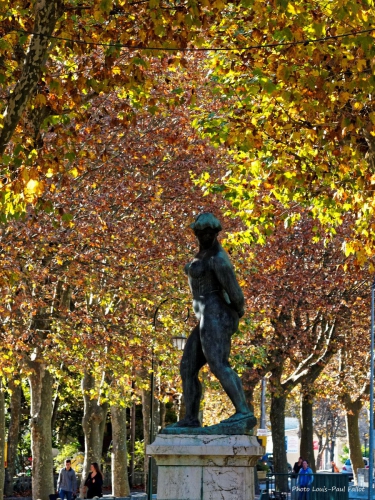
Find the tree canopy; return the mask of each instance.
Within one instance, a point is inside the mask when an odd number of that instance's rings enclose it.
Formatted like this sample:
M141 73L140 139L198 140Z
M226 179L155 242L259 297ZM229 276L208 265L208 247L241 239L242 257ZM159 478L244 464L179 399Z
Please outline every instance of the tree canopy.
M262 241L279 218L290 224L298 217L298 204L307 207L314 218L321 221L331 235L343 221L348 211L354 216L353 231L344 244L345 255L355 253L360 263L373 254L373 209L375 115L372 95L374 83L374 2L340 1L327 3L296 1L242 2L242 6L226 5L220 25L211 28L216 47L229 47L233 49L210 52L207 59L211 80L212 110L200 105L194 125L216 144L224 144L233 157L226 176L220 179L202 177L201 184L211 191L219 191L232 201L234 213L242 218L249 230L243 235L247 241ZM279 211L275 200L282 204Z
M36 2L31 10L28 2L3 2L1 6L2 26L2 127L0 149L2 153L3 214L17 213L43 193L46 178L57 173L77 172L75 143L78 130L90 121L92 100L115 89L122 102L116 118L124 128L134 118L133 107L145 107L156 114L160 103L190 105L195 113L195 127L217 145L223 145L231 157L226 175L215 179L209 171L199 181L207 190L220 192L233 202L233 213L240 216L248 228L243 241L263 241L279 217L291 224L299 215L293 208L301 204L333 234L348 211L355 217L352 234L343 245L347 256L354 253L361 264L373 253L373 143L375 116L372 102L374 38L372 2L289 2L285 0L224 2L218 1L161 2L93 1L82 3L62 1ZM155 92L161 73L157 61L162 61L182 75L188 65L194 64L193 87L187 79L169 87L169 96ZM47 132L55 132L58 154L41 147ZM86 156L81 153L81 169L89 168ZM282 204L281 212L275 206L275 200Z
M67 372L86 380L85 403L99 408L104 422L108 401L129 405L142 393L145 400L152 355L158 359L155 371L164 376L159 388L160 399L176 393L177 353L171 353L171 337L194 324L183 267L196 249L188 225L200 211L213 211L223 220L227 239L224 243L238 265L238 276L247 298L248 314L233 342L232 361L243 377L249 395L260 377L269 372L273 400L282 398L304 379L314 384L326 363L345 365L351 391L361 405L365 398L365 374L357 371L366 360L367 343L357 343L368 322L365 307L374 251L375 110L373 103L374 71L374 4L367 0L330 1L249 0L226 2L219 0L53 0L0 2L0 200L2 269L0 273L1 352L0 369L5 378L16 371L31 378L42 368L48 375L50 393ZM325 397L326 371L311 393ZM333 386L342 373L336 367L329 383ZM279 428L280 456L284 453L283 428ZM207 389L207 408L214 408Z

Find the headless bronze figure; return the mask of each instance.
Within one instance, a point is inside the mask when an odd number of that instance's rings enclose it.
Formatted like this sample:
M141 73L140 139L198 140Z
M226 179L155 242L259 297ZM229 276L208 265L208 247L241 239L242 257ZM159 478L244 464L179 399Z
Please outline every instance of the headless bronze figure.
M186 416L172 427L201 427L198 417L202 390L198 375L201 368L207 363L213 373L218 379L235 407L235 414L218 425L210 426L216 430L223 424L234 424L245 419L251 424L251 428L255 425L256 420L247 404L241 382L238 376L231 368L228 361L230 353L231 337L238 329L239 319L244 313L244 297L227 254L220 244L217 239L218 232L222 229L220 222L211 213L202 213L191 226L199 242L199 251L191 263L187 264L185 268L193 298L193 307L198 323L189 336L184 351L180 367L186 411Z

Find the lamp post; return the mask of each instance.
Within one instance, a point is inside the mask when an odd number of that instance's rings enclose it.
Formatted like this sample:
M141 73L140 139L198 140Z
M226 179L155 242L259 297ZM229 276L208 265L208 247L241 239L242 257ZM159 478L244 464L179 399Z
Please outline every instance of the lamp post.
M364 456L367 457L367 442L368 434L366 433L364 433Z
M375 279L371 288L371 336L370 359L370 418L369 441L369 476L368 499L372 500L373 485L374 453L374 342L374 319L375 313L374 309L375 303Z
M154 348L152 347L151 365L150 384L151 397L150 406L150 425L149 440L151 445L154 435L154 392L155 388L154 369ZM147 490L148 494L148 500L152 500L152 474L153 470L152 465L152 457L150 456L148 460L148 486ZM176 336L172 338L173 346L179 350L183 350L185 346L187 338L183 336ZM154 328L156 325L156 317L158 309L156 309L154 317Z
M172 337L172 341L173 345L177 350L182 351L184 350L187 340L186 336L182 335L178 336L176 336ZM181 409L182 401L181 394L179 394L177 399L176 402L176 409L177 415L181 417Z
M155 388L154 367L154 343L152 340L151 357L151 363L150 386L150 415L149 438L149 444L153 444L152 443L154 436L154 392ZM149 455L148 462L147 492L147 500L152 500L152 477L153 473L152 462L152 457ZM153 321L153 328L156 332L156 327L157 315L160 308L163 304L169 300L168 298L162 301L157 307L154 312Z
M186 343L187 339L186 336L182 335L180 336L176 336L172 337L173 346L177 349L180 350L184 350Z

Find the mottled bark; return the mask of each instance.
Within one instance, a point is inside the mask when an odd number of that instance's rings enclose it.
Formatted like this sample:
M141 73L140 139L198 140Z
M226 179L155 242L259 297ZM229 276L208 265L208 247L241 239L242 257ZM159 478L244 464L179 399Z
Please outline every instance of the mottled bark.
M96 462L100 464L102 455L104 430L105 426L106 418L108 411L108 403L101 405L97 397L92 398L90 390L95 388L96 385L94 376L87 372L83 375L82 384L82 388L84 403L84 415L82 421L82 425L85 438L85 455L82 473L81 488L80 494L82 499L84 492L84 484L89 472L91 463Z
M142 412L143 420L144 442L145 449L144 464L144 484L149 484L147 483L149 463L149 458L146 452L146 447L150 442L150 432L151 410L151 392L147 390L142 390ZM160 414L159 401L154 399L153 405L153 426L154 432L151 441L153 441L158 430L158 426L160 421ZM156 472L156 463L153 458L153 476Z
M323 435L318 435L318 439L319 445L318 453L316 459L316 470L317 470L321 469L323 464L322 463L323 458L323 454L327 446L327 442L326 441L323 445Z
M250 410L254 413L254 393L255 389L259 382L258 378L254 377L249 377L249 373L250 374L253 367L252 365L249 365L249 370L242 374L242 382L246 399L247 404ZM259 421L258 426L260 423Z
M144 484L147 484L148 470L148 457L146 453L146 448L149 443L150 445L150 425L151 393L147 390L142 390L142 410L143 422L144 444L145 449L144 462Z
M55 429L57 419L59 406L60 402L60 397L58 393L57 393L53 401L53 407L51 423L51 428L53 432L54 427Z
M7 108L4 113L3 126L0 133L0 154L3 154L6 147L13 134L23 112L29 100L33 95L41 75L41 68L45 62L50 41L49 37L55 28L56 22L62 13L63 9L63 0L39 0L35 5L35 21L32 30L33 34L30 38L30 42L22 68L21 74L18 81L9 97Z
M166 407L165 403L161 402L160 403L160 427L162 430L165 426Z
M41 360L39 359L29 363L33 371L29 377L31 400L30 420L31 436L31 446L33 459L32 464L32 492L34 500L41 499L48 499L49 494L54 493L53 472L52 439L51 425L52 411L53 383L53 378Z
M126 408L118 406L112 406L111 409L112 437L112 451L111 455L112 473L112 495L116 497L125 497L130 495L130 491L128 478L127 461L126 418Z
M10 420L8 430L8 436L7 443L8 447L7 454L7 467L5 470L5 484L4 491L6 496L12 496L13 492L13 478L16 472L16 460L19 437L21 411L22 393L22 389L21 384L16 385L14 378L8 382L9 391L11 391L10 400Z
M273 451L274 471L278 473L287 473L287 460L285 446L285 415L286 395L278 395L272 394L271 402L270 417L271 428L273 444Z
M135 459L135 452L136 418L136 406L134 402L131 409L131 421L130 428L131 432L130 441L130 468L129 466L130 472L129 477L130 487L134 486Z
M1 463L0 472L0 500L3 500L4 496L4 492L5 470L3 465L4 463L4 459L5 437L5 412L4 395L2 383L0 381L0 465Z
M359 416L362 405L361 399L360 401L359 399L354 402L346 401L345 405L346 411L346 423L350 454L350 458L352 465L355 484L357 484L357 468L364 468L359 431Z
M280 386L277 391L272 393L271 399L270 418L273 446L273 460L274 472L279 473L287 473L287 460L285 446L285 415L286 397ZM276 476L276 488L280 491L287 491L287 476Z
M309 461L309 465L314 472L316 472L316 468L315 461L313 445L313 437L314 433L313 426L313 403L314 391L308 393L304 392L301 393L301 427L300 450L300 455Z

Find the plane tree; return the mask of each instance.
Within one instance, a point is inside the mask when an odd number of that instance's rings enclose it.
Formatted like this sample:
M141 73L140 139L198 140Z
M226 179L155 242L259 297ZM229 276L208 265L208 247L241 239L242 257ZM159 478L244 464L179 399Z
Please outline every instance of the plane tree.
M321 222L320 233L334 233L345 220L348 211L353 215L351 229L342 245L346 256L354 254L360 264L373 255L374 111L373 91L374 83L374 29L372 23L375 8L371 2L335 1L328 3L299 1L295 2L271 0L244 2L240 7L233 3L226 4L220 26L210 26L211 42L218 50L207 57L207 72L211 80L204 90L213 104L208 108L201 104L197 105L195 124L198 130L217 144L224 144L233 157L224 177L206 176L199 181L206 190L221 193L233 203L232 213L240 216L248 228L239 239L262 243L281 217L289 224L299 217L298 206L303 205L314 219ZM275 201L280 202L280 210L275 209Z
M166 353L171 341L163 338L164 330L155 338L152 321L156 305L172 294L178 301L186 295L187 288L182 270L192 243L187 227L195 215L204 209L216 209L215 202L204 203L190 181L189 169L200 173L206 165L214 164L217 153L191 130L187 117L181 110L172 117L133 110L137 123L124 130L116 119L122 104L121 99L115 93L97 97L91 109L96 112L85 127L77 127L75 149L76 166L66 175L63 171L46 177L44 191L35 205L30 205L25 216L9 222L2 230L1 245L4 258L1 281L2 304L1 308L4 345L14 353L15 362L30 378L33 415L37 415L33 432L34 496L38 498L51 493L52 461L38 461L43 449L51 448L50 434L45 429L51 428L52 392L55 379L64 377L60 364L83 375L86 412L84 418L87 439L101 431L109 403L132 393L130 381L150 363L153 344L160 359L169 360L171 372L175 366ZM87 442L87 463L100 455L100 439L96 439L96 447ZM51 152L59 135L52 130L44 137L43 146ZM168 317L175 307L172 300L165 307L163 322L168 326ZM113 409L112 419L123 416L122 404ZM108 397L99 388L103 376ZM88 163L89 169L80 169L80 161ZM45 412L35 407L39 404L51 409ZM138 380L139 388L148 388L143 380Z
M7 0L0 5L1 33L0 55L2 63L0 79L0 101L1 123L0 141L3 218L22 212L28 203L33 203L44 191L47 177L56 173L67 173L74 168L74 153L65 151L63 156L47 152L43 147L44 133L52 128L59 135L56 146L64 144L67 135L72 141L80 124L90 121L92 99L116 90L122 99L121 122L124 127L134 118L129 101L140 108L149 107L155 111L159 101L158 96L150 95L161 73L148 71L155 61L174 59L182 68L187 64L182 52L188 47L200 47L203 43L202 32L205 26L219 19L222 1L194 0L176 5L172 2L142 2L90 0L82 3L75 0L35 1L17 0L16 2ZM176 103L181 101L177 91L173 96Z
M269 389L271 393L271 412L270 416L274 446L275 468L281 472L286 472L286 459L284 443L284 414L286 398L293 388L300 384L303 397L303 429L307 431L306 439L312 444L311 416L315 382L325 367L344 344L348 309L358 305L357 298L363 298L367 292L369 275L353 267L349 261L344 262L341 249L345 233L345 226L340 227L343 232L330 241L313 243L314 222L300 210L300 220L292 229L280 224L265 245L254 249L245 277L252 332L247 341L255 346L261 346L265 353L264 359L255 367L249 366L244 378L250 386L269 372ZM349 268L345 273L344 264Z

